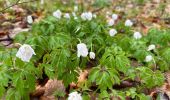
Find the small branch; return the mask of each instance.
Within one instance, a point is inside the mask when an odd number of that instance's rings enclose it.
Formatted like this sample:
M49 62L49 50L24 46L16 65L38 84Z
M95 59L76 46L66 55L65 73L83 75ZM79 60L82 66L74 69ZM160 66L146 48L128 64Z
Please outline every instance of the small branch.
M16 5L27 3L38 1L39 0L35 0L27 1L19 3L20 0L16 0L18 1L14 4L12 4L12 5L5 8L0 11L0 13L2 13L6 10Z
M102 8L99 8L95 10L92 11L92 13L95 13L100 11L105 7L100 7Z

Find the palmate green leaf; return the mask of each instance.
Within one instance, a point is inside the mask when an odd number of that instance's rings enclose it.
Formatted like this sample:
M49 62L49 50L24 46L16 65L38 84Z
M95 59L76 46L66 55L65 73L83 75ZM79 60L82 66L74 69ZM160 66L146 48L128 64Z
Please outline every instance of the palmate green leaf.
M116 66L119 71L126 73L130 65L129 59L125 56L123 55L118 55L120 56L116 56L115 59Z
M1 71L0 72L0 86L8 86L9 76L5 70Z
M126 100L126 96L125 91L120 91L112 89L111 90L111 94L109 94L113 97L116 97L113 99L117 100L121 99L122 100Z
M66 66L68 62L68 58L70 57L70 51L68 49L62 48L64 49L60 49L57 51L52 51L51 54L50 53L52 59L51 64L55 69L55 71L56 71L58 76L60 77L61 74L62 76L62 74L65 70L67 66Z
M86 94L83 94L82 96L83 100L90 100L90 95Z
M125 52L123 52L121 48L117 47L110 47L112 48L107 48L105 51L105 52L102 57L100 61L102 65L105 65L111 68L115 69L115 68L120 71L125 73L128 69L129 65L130 67L130 62L128 58L127 57L126 55L125 57Z
M129 51L130 49L130 45L131 39L129 37L125 36L123 36L123 38L122 36L120 40L116 40L119 41L118 44L124 51Z
M58 78L61 80L63 80L64 86L66 86L66 87L72 82L77 82L78 73L73 70L68 70L65 72L61 74L63 75Z
M126 96L130 96L132 99L136 99L135 98L137 94L136 92L136 88L132 88L134 87L130 88L127 92L126 90Z
M14 71L9 73L9 75L12 77L10 77L12 81L11 82L12 88L14 89L13 92L14 90L16 94L14 95L19 95L20 99L21 97L25 100L28 100L29 99L29 95L35 88L35 82L36 80L34 74L30 72L27 70L19 69L21 70L17 69L14 69L16 70L12 70Z
M162 71L168 71L169 69L169 64L163 59L158 59L160 60L156 61L159 69Z
M162 56L163 58L166 62L170 62L170 48L166 48L160 51L161 58Z
M90 73L89 77L89 81L94 82L95 82L96 77L100 76L99 75L100 70L97 66L96 68L93 68Z
M0 85L0 99L3 95L4 96L6 90L4 86Z
M29 73L31 72L24 71L24 73L23 73L25 77L24 84L24 86L25 90L23 91L27 91L24 95L25 98L27 96L25 95L29 96L27 94L31 93L34 89L35 90L36 79L34 75L35 74Z
M105 90L103 91L99 94L99 100L104 100L102 99L106 100L110 100L110 96L108 92Z
M48 64L44 64L41 66L44 66L45 70L44 68L45 72L45 73L48 77L54 79L52 78L56 77L55 72L55 67L51 66L53 65Z
M12 78L13 86L17 89L15 90L19 92L21 96L25 93L24 89L24 85L23 74L21 71L16 71L18 72L14 73Z
M142 93L143 94L137 94L138 99L141 100L152 100L151 96L147 95L146 95Z
M17 89L11 88L9 90L8 88L7 94L5 98L7 100L21 100L22 97L21 96L19 92L17 91L15 90Z
M149 40L150 44L158 44L162 46L166 46L169 41L169 40L168 36L169 38L168 34L170 34L165 31L156 29L150 29L148 33L148 36L146 38Z
M92 69L91 73L90 71L89 80L91 82L95 82L97 86L98 84L100 91L106 90L108 88L112 88L112 85L115 84L119 83L120 81L119 77L118 76L118 72L115 70L111 69L107 69L103 67L101 68L99 68L100 66L97 67Z
M144 83L146 86L147 87L149 88L162 85L165 79L163 74L159 71L158 70L154 72L150 69L146 67L141 67L136 69L140 71L139 76L141 79L141 83Z
M150 53L145 50L141 49L140 49L136 51L135 51L133 55L138 61L144 61L146 56Z
M54 36L49 36L48 39L48 44L49 48L53 50L54 49L61 47L63 47L66 43L67 45L70 44L70 37L67 35L62 34L58 34Z
M102 90L100 91L105 90L108 88L111 88L113 84L112 85L112 80L110 79L112 79L108 72L104 71L102 72L100 71L99 75L100 73L100 77L97 77L96 80L96 85L99 85L99 88Z

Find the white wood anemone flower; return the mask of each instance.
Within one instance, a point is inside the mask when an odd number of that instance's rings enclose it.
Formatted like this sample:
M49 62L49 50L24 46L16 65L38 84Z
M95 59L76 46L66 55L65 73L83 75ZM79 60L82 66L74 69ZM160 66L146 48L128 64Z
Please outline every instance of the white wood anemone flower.
M157 47L153 44L151 44L150 46L149 44L147 51L150 51L155 49Z
M90 12L85 12L81 14L81 16L82 20L86 21L87 19L88 21L92 20L93 16L94 15Z
M112 14L112 18L113 20L117 20L118 19L118 15L116 14Z
M112 37L116 35L117 33L118 32L114 29L112 29L109 31L109 35Z
M72 15L76 21L78 18L75 12L72 12Z
M148 62L152 61L153 59L154 58L150 55L148 55L145 57L145 61Z
M41 0L40 4L43 5L44 4L44 0Z
M88 50L86 44L82 43L78 44L77 45L77 55L78 57L82 56L83 57L87 57L88 53Z
M77 12L78 10L78 6L76 6L78 5L74 6L74 12Z
M125 22L125 26L131 27L133 24L134 23L130 20L128 18Z
M77 92L73 92L69 94L68 100L83 100L81 96L82 95Z
M62 13L59 9L57 10L54 12L53 11L53 16L57 18L57 19L61 19Z
M30 45L26 44L25 44L21 46L18 51L16 55L16 57L20 58L21 60L25 62L29 62L32 56L35 55L36 55L34 51Z
M115 24L115 20L111 19L109 19L108 24L108 26L113 26Z
M95 59L95 53L94 52L90 52L89 55L90 55L90 59Z
M27 16L27 21L30 25L31 24L33 23L33 19L31 15Z
M70 19L70 14L69 13L65 13L64 18L69 19Z
M139 39L143 37L142 36L140 32L135 32L133 35L133 36L135 39Z

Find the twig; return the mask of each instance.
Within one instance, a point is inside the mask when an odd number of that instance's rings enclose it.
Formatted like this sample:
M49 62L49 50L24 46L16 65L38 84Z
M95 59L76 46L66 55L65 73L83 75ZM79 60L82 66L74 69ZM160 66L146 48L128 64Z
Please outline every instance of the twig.
M0 11L0 13L2 13L6 10L16 5L27 3L38 1L39 0L34 0L22 2L19 3L20 0L19 0L14 4L12 4L12 5L5 8Z
M92 13L95 13L100 11L105 7L101 7L97 9L92 11Z

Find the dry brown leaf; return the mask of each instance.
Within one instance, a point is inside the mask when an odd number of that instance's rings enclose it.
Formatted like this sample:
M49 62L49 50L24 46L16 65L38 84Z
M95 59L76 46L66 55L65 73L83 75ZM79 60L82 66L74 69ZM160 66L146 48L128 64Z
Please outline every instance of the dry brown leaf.
M87 75L88 77L89 71L87 70L83 70L85 71L81 71L78 78L77 85L78 87L87 80Z
M51 78L50 81L49 79L45 86L45 91L44 96L49 96L53 95L54 92L57 91L65 92L65 88L62 82L63 81L60 81L56 79L52 80Z

